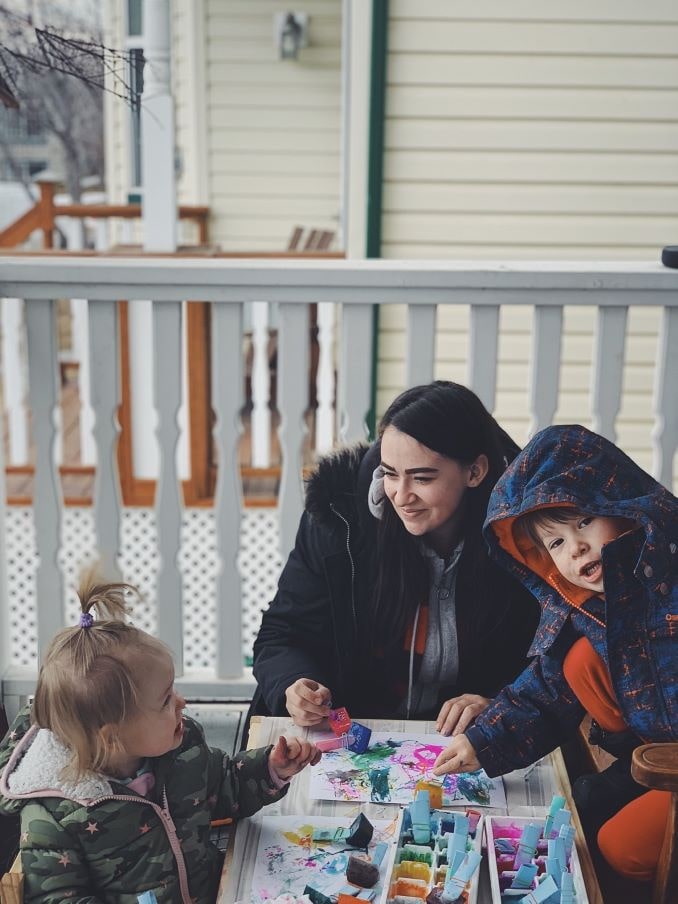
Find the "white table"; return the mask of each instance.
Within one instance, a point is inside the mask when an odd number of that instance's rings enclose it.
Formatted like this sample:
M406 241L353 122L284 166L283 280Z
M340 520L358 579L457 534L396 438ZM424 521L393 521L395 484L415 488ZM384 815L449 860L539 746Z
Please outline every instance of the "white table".
M504 776L508 810L488 807L477 808L486 814L521 816L544 816L554 794L564 794L572 810L569 783L561 755L558 751L527 770L519 770ZM244 819L238 823L225 860L217 904L249 904L252 871L259 840L259 825L256 820ZM394 804L340 802L311 800L309 796L310 769L306 769L293 779L289 792L281 801L267 806L265 812L293 815L355 816L362 810L368 819L391 818L396 808ZM287 718L267 718L255 717L252 721L247 747L260 747L274 742L280 734L306 736L308 731L297 727ZM422 721L376 720L364 719L360 721L374 730L426 734L436 734L435 723ZM603 904L575 811L573 819L578 830L577 847L587 887L590 904ZM492 904L487 864L484 858L481 868L478 904Z

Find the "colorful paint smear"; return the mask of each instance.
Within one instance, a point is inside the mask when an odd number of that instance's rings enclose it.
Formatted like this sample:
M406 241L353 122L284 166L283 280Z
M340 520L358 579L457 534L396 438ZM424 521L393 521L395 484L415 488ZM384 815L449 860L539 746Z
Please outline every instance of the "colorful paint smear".
M401 733L372 732L370 747L363 753L358 754L345 749L326 752L318 765L312 768L310 782L310 799L407 804L413 799L415 786L418 781L433 778L431 770L439 754L446 747L444 739L437 735L413 736ZM502 778L491 779L482 770L472 773L445 776L443 784L443 802L444 806L463 805L506 807L506 798ZM313 733L311 739L325 737L319 733Z
M336 895L341 887L346 885L346 871L349 856L357 851L342 843L313 842L312 836L315 829L333 830L350 826L355 817L281 816L268 814L261 821L261 829L251 888L251 904L263 904L283 894L301 895L307 884L326 895ZM391 842L391 851L382 863L380 881L375 887L376 897L373 904L379 904L386 898L387 878L390 874L395 854L396 843L397 815L391 820L371 820L375 831L366 853L372 854L377 843L381 841Z

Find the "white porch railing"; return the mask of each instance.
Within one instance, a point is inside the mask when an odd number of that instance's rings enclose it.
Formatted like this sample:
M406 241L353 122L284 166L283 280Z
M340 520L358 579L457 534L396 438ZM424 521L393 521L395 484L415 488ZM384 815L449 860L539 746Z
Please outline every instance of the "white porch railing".
M91 393L98 467L93 513L97 546L110 574L118 567L122 518L115 461L118 389L116 301L153 299L157 436L160 464L155 513L160 563L157 579L157 631L175 652L180 687L190 696L247 696L252 679L242 667L241 577L236 566L242 519L237 454L243 396L243 305L252 302L278 303L278 407L283 417L279 433L283 464L278 513L282 557L292 547L304 496L301 479L303 416L308 403L308 303L321 302L320 330L331 330L335 312L326 305L342 305L337 322L338 418L344 443L364 438L364 419L370 403L372 363L372 305L407 304L407 385L433 380L437 305L470 305L468 381L491 411L495 403L500 307L534 306L530 401L531 433L552 422L558 398L563 305L598 306L591 414L594 428L613 439L621 395L628 306L660 306L663 319L655 369L653 449L655 475L669 487L678 440L678 273L652 264L458 264L442 262L136 259L45 257L0 257L0 297L24 299L28 350L28 377L36 458L34 505L37 553L37 641L41 651L63 622L63 574L58 560L63 510L55 461L55 412L59 381L55 347L55 298L88 298ZM179 440L178 413L181 402L181 305L187 298L212 302L212 399L217 418L214 433L219 469L214 515L221 568L215 581L216 649L214 668L197 672L183 669L182 575L178 564L182 515L176 453ZM12 667L3 547L0 542L0 664L4 696L24 694L33 686L34 671ZM319 417L332 417L330 399L319 398ZM333 363L324 357L319 366L325 374Z

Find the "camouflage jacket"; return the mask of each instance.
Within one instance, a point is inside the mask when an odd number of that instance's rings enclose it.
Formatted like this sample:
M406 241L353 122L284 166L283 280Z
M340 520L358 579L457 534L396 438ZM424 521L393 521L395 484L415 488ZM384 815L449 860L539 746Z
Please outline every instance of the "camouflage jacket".
M156 785L147 798L104 776L93 773L72 783L61 777L71 754L50 731L31 726L28 708L20 713L0 747L0 813L21 813L21 857L25 876L24 901L53 904L57 902L135 904L141 892L152 891L160 904L200 904L214 900L218 877L219 854L209 842L210 819L232 816L247 816L287 793L272 786L268 766L269 747L241 753L231 759L221 751L207 747L201 727L187 717L181 747L152 761Z

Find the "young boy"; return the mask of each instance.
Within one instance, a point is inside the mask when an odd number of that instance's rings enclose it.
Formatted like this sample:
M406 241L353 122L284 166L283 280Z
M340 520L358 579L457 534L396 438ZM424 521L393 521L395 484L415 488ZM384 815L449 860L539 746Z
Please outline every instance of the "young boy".
M591 739L620 757L598 784L584 779L575 790L584 808L601 809L603 825L597 837L602 852L616 870L634 879L651 879L656 866L669 808L668 792L646 792L630 778L630 753L641 742L678 740L678 500L611 443L582 427L550 427L534 437L497 483L490 500L485 532L493 558L519 578L540 601L543 614L529 654L535 658L514 684L504 689L463 735L458 735L438 759L435 773L469 771L482 766L491 776L529 765L571 736L587 710L595 720Z

